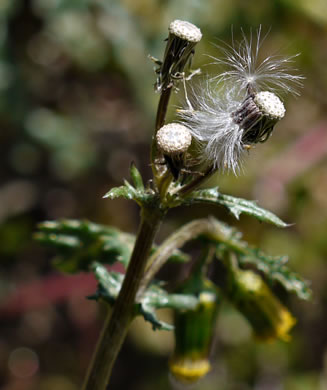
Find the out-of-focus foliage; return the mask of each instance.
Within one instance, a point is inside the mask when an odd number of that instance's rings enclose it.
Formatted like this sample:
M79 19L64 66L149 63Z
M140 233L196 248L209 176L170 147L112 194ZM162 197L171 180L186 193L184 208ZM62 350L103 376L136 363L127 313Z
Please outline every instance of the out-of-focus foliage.
M45 222L40 225L35 237L39 242L49 247L54 247L60 255L54 262L59 271L75 273L92 270L100 284L97 292L93 297L97 299L102 298L111 305L115 302L122 285L123 275L113 271L109 272L104 266L119 263L127 267L135 239L133 235L124 233L112 227L108 227L85 221L71 220L63 220L65 221ZM232 254L238 267L250 265L263 275L272 286L276 284L282 286L285 290L296 294L298 298L306 300L311 299L311 292L307 282L299 275L289 269L286 264L288 260L286 256L275 257L269 256L257 249L249 247L248 243L242 240L242 233L221 222L211 218L211 228L209 232L198 237L206 240L208 245L216 246L217 260L221 261ZM182 311L186 309L194 310L194 302L195 296L191 296L189 305L187 298L176 294L172 295L157 286L153 285L148 288L140 304L140 308L135 311L153 324L154 328L169 330L169 325L160 322L155 315L155 309L166 308L172 308ZM175 253L166 259L168 261L180 261L185 262L188 256L175 249ZM227 291L233 288L237 273L230 271L228 280L223 288ZM224 261L225 272L233 267ZM202 292L200 287L195 284L199 296ZM261 280L260 276L256 275L251 279ZM188 286L192 286L192 277L188 282ZM153 248L154 256L157 248ZM159 251L164 251L160 246ZM260 285L266 284L262 281Z
M246 32L262 24L264 31L271 30L263 45L263 53L301 54L296 60L296 66L306 78L301 98L286 101L287 115L276 128L270 141L251 153L239 178L221 175L211 180L222 192L249 199L254 198L293 225L283 230L265 227L245 216L236 224L247 240L275 256L288 252L293 268L312 281L314 304L289 302L298 320L291 343L262 346L251 341L249 329L243 319L228 306L224 306L218 328L218 349L212 362L213 372L197 387L203 389L257 389L282 388L286 390L323 389L327 386L326 291L327 181L326 171L327 137L326 98L327 94L326 1L285 0L254 2L235 0L134 1L130 0L1 0L0 5L0 168L2 183L0 190L0 232L2 325L1 344L1 386L5 389L76 390L86 369L98 332L95 304L84 299L87 282L79 284L72 278L68 289L63 280L53 285L48 279L53 271L43 250L30 240L38 221L59 218L85 218L135 233L137 222L136 208L123 200L103 201L101 196L127 176L131 161L141 168L144 176L149 176L148 155L157 96L153 92L155 77L148 54L160 58L169 22L176 18L189 20L199 26L206 38L199 44L194 62L196 68L211 61L204 54L219 55L213 44L218 38L231 43L231 25L236 41L240 36L240 27ZM166 364L167 358L155 354L158 346L153 346L153 355L130 342L118 363L111 387L131 389L169 389ZM185 220L210 213L229 221L229 216L222 208L200 205L177 212L163 228L160 239ZM3 308L18 302L11 298L23 290L15 316ZM214 72L214 66L204 66L202 72ZM124 375L127 364L131 369L129 375ZM169 344L165 338L163 349Z
M60 255L55 258L54 264L57 269L63 272L76 273L83 271L89 271L93 261L110 265L120 263L126 268L128 264L136 237L132 234L122 232L115 228L97 224L88 221L70 220L58 221L47 221L39 225L39 231L33 236L36 240L46 246L56 248L56 253ZM183 263L189 260L189 256L177 250L169 257L169 261ZM152 251L155 252L155 247Z
M172 330L173 326L158 319L156 312L157 309L168 308L177 308L181 310L192 310L198 305L198 300L194 295L186 294L169 294L157 285L153 284L146 290L142 299L135 307L135 313L144 317L144 319L152 324L153 330ZM96 294L88 298L99 300L101 299L112 305L119 293L124 278L121 273L113 272L108 272L104 266L98 263L93 263L92 268L99 283L99 286Z

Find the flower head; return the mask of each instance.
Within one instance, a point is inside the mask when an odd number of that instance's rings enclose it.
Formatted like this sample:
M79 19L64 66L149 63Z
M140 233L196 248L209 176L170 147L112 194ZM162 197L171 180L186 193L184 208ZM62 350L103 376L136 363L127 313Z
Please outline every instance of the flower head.
M214 78L225 81L230 81L237 84L239 88L244 90L249 89L253 91L266 90L274 91L276 93L286 92L298 95L298 88L302 86L303 77L299 75L295 74L296 69L292 68L292 63L297 55L284 57L277 55L272 55L260 60L260 50L265 37L261 39L261 28L260 26L255 37L250 32L250 38L248 39L243 31L243 39L239 42L233 42L232 45L227 45L218 48L222 51L222 57L212 57L215 64L222 65L228 68L223 72Z
M261 44L260 39L261 30L259 29L255 40L251 35L249 41L243 33L243 40L237 45L229 46L229 51L224 49L224 57L215 60L216 63L225 65L230 68L217 76L206 80L197 88L193 87L190 99L187 99L187 108L179 111L181 122L189 128L194 139L198 141L201 147L202 160L212 165L215 169L230 170L236 174L240 168L242 156L253 144L265 142L271 134L276 123L285 116L285 107L275 91L279 90L297 94L295 87L301 85L302 77L288 73L286 65L292 61L292 57L281 58L273 55L259 62L258 56Z
M172 123L165 125L159 129L156 135L156 139L159 150L168 155L173 156L178 155L185 152L190 146L192 141L192 137L190 132L188 128L178 123Z

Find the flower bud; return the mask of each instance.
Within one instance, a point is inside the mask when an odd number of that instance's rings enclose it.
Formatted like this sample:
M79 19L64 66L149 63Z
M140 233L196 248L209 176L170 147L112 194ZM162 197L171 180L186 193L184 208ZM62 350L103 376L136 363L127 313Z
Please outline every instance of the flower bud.
M164 154L170 156L176 156L181 154L187 151L192 142L192 138L191 134L189 130L186 126L176 123L171 123L166 125L165 125L159 129L156 135L156 139L159 150Z
M257 338L266 341L273 340L277 338L287 341L291 338L288 333L295 324L296 320L288 310L272 292L260 276L252 271L232 270L230 276L230 285L228 289L229 298L236 307L247 319L250 323Z
M209 357L215 326L219 304L219 300L216 287L209 281L203 278L200 280L191 280L186 289L181 290L190 294L192 291L198 296L199 302L195 309L176 312L174 317L175 333L175 350L169 362L170 372L177 381L186 384L194 383L207 374L210 370L210 364Z
M190 64L191 58L194 53L194 49L197 43L201 40L202 36L200 29L188 21L176 20L169 25L169 34L163 60L156 72L158 75L157 81L155 85L157 92L161 92L174 86L178 80L182 79L185 66Z

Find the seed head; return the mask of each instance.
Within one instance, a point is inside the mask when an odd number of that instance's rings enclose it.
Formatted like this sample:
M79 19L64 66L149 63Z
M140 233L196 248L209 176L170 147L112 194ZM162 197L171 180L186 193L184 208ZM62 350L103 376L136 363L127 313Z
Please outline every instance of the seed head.
M251 31L249 39L243 31L243 39L239 42L233 41L231 45L218 46L222 54L218 57L212 57L215 64L221 65L228 68L224 72L215 77L217 80L230 81L236 84L243 90L250 89L258 92L263 89L282 93L287 92L295 95L299 95L298 89L302 86L303 77L296 74L296 70L292 66L294 59L297 55L285 57L278 55L272 55L259 60L260 50L265 37L261 38L261 26L254 38Z
M233 41L232 45L220 47L223 55L218 58L214 58L215 63L225 66L225 70L217 76L209 78L197 86L192 86L190 99L186 98L186 109L179 111L181 121L189 128L192 135L201 148L202 160L221 170L231 170L236 174L239 170L244 152L253 144L265 142L271 134L277 122L285 116L285 108L278 95L288 92L298 94L296 88L301 86L303 77L295 74L289 65L293 61L294 57L269 56L262 60L259 59L259 52L263 41L261 37L261 27L254 38L251 33L249 40L243 32L243 39L238 43Z
M211 164L215 167L224 171L231 169L234 173L238 172L240 159L243 151L243 144L242 139L243 131L233 118L232 114L238 109L242 101L239 97L235 88L226 89L222 87L219 90L215 81L207 80L200 84L194 87L189 96L190 100L192 106L183 110L179 110L179 116L181 120L188 128L199 146L199 153L203 162Z
M274 94L265 90L264 92L254 93L247 96L237 110L231 114L233 120L242 130L242 142L248 146L260 142L265 142L271 134L275 125L285 114L285 109L283 104L279 98Z
M187 127L181 124L175 123L171 123L166 125L165 125L159 129L156 135L156 139L159 150L164 154L171 156L173 156L184 153L188 149L191 144L192 140L192 135Z
M174 35L182 39L187 41L196 43L200 41L202 37L202 33L201 33L200 29L193 24L189 22L180 20L176 20L172 21L169 27L169 32Z
M193 89L190 97L191 107L185 110L179 110L179 115L182 121L189 129L192 135L201 147L202 160L212 164L223 171L232 170L235 174L239 171L243 154L249 145L266 141L271 134L276 123L283 118L285 111L283 103L274 93L267 91L249 94L244 98L237 85L231 85L227 82L221 83L219 90L215 81L207 79L197 90Z

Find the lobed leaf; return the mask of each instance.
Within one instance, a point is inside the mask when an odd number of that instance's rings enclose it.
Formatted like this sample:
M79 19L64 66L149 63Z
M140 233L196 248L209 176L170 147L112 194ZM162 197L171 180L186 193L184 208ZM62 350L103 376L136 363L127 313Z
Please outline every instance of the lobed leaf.
M59 253L59 256L55 258L55 265L60 271L72 273L89 270L89 266L93 261L97 261L101 263L112 264L117 262L121 263L126 267L128 263L135 239L133 235L122 232L117 229L96 224L88 221L70 220L60 220L58 221L46 221L38 226L39 230L35 235L34 238L46 246L55 247Z
M124 186L116 187L113 188L106 193L103 197L103 198L107 198L112 200L118 198L123 198L129 200L135 199L136 193L135 189L131 186L125 184Z
M290 226L278 217L272 213L258 206L255 201L249 201L244 199L222 194L218 191L218 187L214 187L214 188L198 190L194 191L184 198L183 204L189 205L197 203L201 203L212 204L220 205L226 207L233 215L238 220L241 214L246 214L254 217L261 221L273 224L279 227L285 227Z
M88 221L70 220L60 220L58 221L47 221L42 223L38 226L39 230L34 236L35 239L44 245L52 248L56 248L60 255L54 259L56 268L63 272L73 273L89 270L90 264L94 261L105 264L113 264L117 262L122 263L126 269L135 243L135 236L131 234L123 232L117 229L94 223ZM189 256L176 249L168 261L175 262L185 262L189 261ZM154 246L152 252L156 251Z
M163 289L156 285L151 285L145 292L140 302L135 304L135 311L136 315L142 315L144 319L152 324L154 330L158 329L163 330L171 330L175 327L171 325L159 320L156 314L156 310L162 308L172 308L181 310L186 309L194 309L198 303L198 299L194 295L176 294L169 294ZM102 299L111 305L113 304L119 293L124 277L122 274L115 272L110 272L102 265L98 263L93 263L92 268L99 285L98 289L95 295L88 298L93 299Z
M250 264L255 266L257 270L262 273L270 284L276 283L276 282L283 286L286 290L297 295L299 299L308 300L312 297L312 292L309 286L309 282L305 280L298 274L289 269L286 264L288 260L287 256L270 256L265 254L261 251L256 249L248 248L247 250L247 254L238 256L238 260L240 265Z
M287 265L288 258L285 256L269 256L259 249L251 247L248 243L242 240L242 233L219 221L213 219L213 230L206 238L217 244L217 258L223 258L226 252L234 252L240 266L251 265L264 275L265 279L271 284L278 283L284 287L288 291L296 294L298 298L306 300L310 299L312 294L308 282L295 272L291 271ZM217 229L217 232L213 231Z

